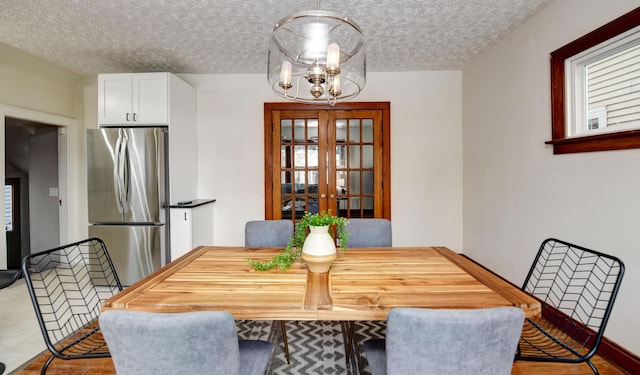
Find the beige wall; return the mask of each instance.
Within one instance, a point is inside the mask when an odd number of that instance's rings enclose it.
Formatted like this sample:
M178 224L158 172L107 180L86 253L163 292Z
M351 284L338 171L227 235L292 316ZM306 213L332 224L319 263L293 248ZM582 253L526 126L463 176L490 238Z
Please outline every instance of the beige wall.
M437 72L368 73L366 88L357 101L391 101L391 176L393 240L395 246L422 245L445 245L457 251L462 251L462 144L461 121L461 74L458 70ZM201 198L216 198L214 239L217 245L244 245L244 225L247 220L264 219L264 197L263 102L279 102L279 97L271 92L263 75L187 75L182 77L198 88L198 192Z
M66 142L76 142L78 135L82 133L82 125L78 126L74 119L83 111L82 104L76 101L76 89L83 77L41 60L10 46L0 43L0 158L0 174L4 176L4 117L8 116L32 120L49 124L60 125L66 127L66 135L61 138L62 148L66 151L61 158L77 160L77 147L66 147ZM64 175L59 187L61 196L64 201L62 211L78 211L77 205L82 203L71 197L67 196L68 186L78 186L80 182L76 170L63 171ZM81 235L75 230L78 226L77 216L65 214L70 219L60 223L61 238L65 240L74 239ZM3 234L0 243L0 269L6 268L6 242ZM4 211L4 203L1 202L0 209ZM4 215L0 220L4 223Z
M640 305L636 288L640 283L640 231L638 227L640 220L640 149L564 155L552 155L552 147L543 143L551 138L549 53L554 50L638 6L637 0L557 0L528 22L463 69L464 199L464 253L517 284L521 284L540 243L547 237L556 237L619 256L627 265L625 278L605 335L635 353L640 353L640 326L637 322Z

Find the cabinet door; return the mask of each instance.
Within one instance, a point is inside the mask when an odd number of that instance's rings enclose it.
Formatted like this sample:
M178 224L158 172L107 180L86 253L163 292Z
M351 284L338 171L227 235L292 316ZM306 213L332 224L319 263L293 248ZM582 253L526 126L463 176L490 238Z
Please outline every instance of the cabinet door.
M102 74L98 76L98 125L119 125L128 124L132 119L132 74L127 73L121 74Z
M133 115L133 125L168 125L168 100L169 96L168 79L168 73L140 73L132 75L133 97L132 107Z
M172 261L183 255L192 249L192 219L191 217L192 213L191 209L172 208L170 211L170 225L171 261Z

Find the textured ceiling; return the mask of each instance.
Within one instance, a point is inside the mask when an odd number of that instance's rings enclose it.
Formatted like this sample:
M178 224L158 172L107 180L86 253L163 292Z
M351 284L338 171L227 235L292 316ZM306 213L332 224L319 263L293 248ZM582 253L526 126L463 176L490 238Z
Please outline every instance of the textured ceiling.
M275 23L290 13L318 8L318 2L309 0L21 0L0 0L0 41L84 75L113 72L167 71L177 73L266 73L266 65L268 42ZM352 1L320 0L319 8L350 17L360 25L367 43L367 69L374 72L458 69L554 0L366 0Z

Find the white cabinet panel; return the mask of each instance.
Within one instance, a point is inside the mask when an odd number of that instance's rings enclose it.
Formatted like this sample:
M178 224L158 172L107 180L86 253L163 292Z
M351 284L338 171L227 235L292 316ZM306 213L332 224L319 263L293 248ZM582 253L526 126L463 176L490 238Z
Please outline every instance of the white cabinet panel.
M102 74L98 76L99 101L98 120L98 125L120 125L133 126L168 125L169 121L169 73L124 73L122 74Z
M213 240L213 205L211 200L207 203L187 208L170 208L171 262L196 247L201 246L214 245Z

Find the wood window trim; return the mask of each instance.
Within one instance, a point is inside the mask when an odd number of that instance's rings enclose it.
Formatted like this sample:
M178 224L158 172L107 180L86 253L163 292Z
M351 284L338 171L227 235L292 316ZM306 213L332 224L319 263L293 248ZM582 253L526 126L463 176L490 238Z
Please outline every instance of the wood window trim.
M558 154L599 151L640 148L640 129L607 133L585 136L567 137L565 112L566 108L565 81L565 60L575 55L640 25L640 8L636 8L622 16L568 44L550 53L551 63L551 95L552 129L552 140L544 143L553 145L554 154Z
M382 156L383 165L390 166L391 162L390 139L390 132L388 129L390 125L390 102L352 102L338 103L333 106L328 105L308 104L289 102L264 102L264 134L273 134L274 125L272 121L272 111L285 111L292 110L301 111L308 110L312 111L325 110L380 110L382 113L382 125L388 130L383 132L383 143L387 145L386 150ZM386 188L383 191L383 217L391 220L391 188L390 173L383 173L383 183ZM273 167L271 158L265 158L264 163L265 179L265 198L273 195ZM270 136L264 136L264 150L271 150L273 145L274 139ZM265 199L265 217L273 217L273 207L269 204L267 199Z

